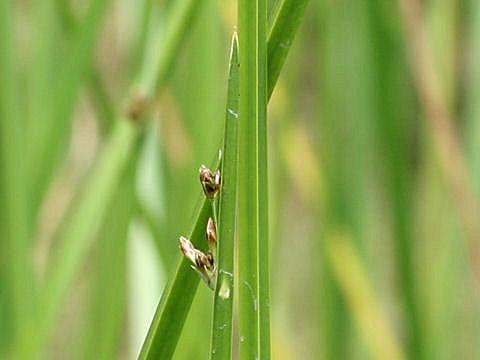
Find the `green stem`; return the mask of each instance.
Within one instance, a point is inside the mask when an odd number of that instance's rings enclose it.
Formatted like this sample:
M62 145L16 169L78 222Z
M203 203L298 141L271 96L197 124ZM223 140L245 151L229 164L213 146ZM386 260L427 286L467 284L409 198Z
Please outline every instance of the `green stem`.
M268 99L270 99L289 50L297 31L309 0L281 0L277 8L274 18L274 23L269 34L268 43Z
M234 270L234 246L237 197L238 136L239 102L238 75L239 71L238 52L238 40L236 32L233 37L232 43L225 124L224 143L222 165L222 185L220 194L219 217L217 225L218 241L217 247L218 251L218 262L217 267L218 271L214 302L214 310L212 330L211 360L229 360L232 356L233 302L234 280L233 276Z
M185 320L189 311L192 302L199 282L199 278L190 267L191 261L183 256L174 275L164 291L151 324L138 358L141 359L170 359L173 354ZM189 238L195 246L201 250L206 250L205 231L205 225L212 213L209 200L204 199L201 205L196 221Z
M219 209L218 211L219 205L218 200L216 198L209 201L211 202L212 212L212 216L216 227L218 224L218 217Z
M239 196L238 239L238 254L239 328L240 341L239 345L240 359L269 358L269 350L260 346L260 339L265 338L269 342L268 301L265 297L268 293L268 240L267 205L266 161L266 113L267 93L266 2L262 0L247 0L238 2L238 11L240 58L240 108L241 120L239 126L239 162L238 185ZM259 263L266 264L263 268L267 274L260 274Z

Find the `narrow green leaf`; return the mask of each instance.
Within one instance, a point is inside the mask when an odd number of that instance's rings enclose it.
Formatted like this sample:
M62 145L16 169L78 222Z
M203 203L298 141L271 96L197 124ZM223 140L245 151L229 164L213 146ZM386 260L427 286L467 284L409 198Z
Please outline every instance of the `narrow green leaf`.
M268 99L270 98L286 58L299 26L309 0L281 0L278 4L273 23L268 39Z
M239 107L239 83L238 40L236 32L233 37L231 52L226 115L225 122L224 145L222 159L222 186L220 195L219 214L217 226L218 256L218 262L217 266L218 272L217 283L215 291L213 323L212 330L211 359L231 359L232 353L233 296L234 284L234 246L237 198L238 135Z
M185 320L189 311L192 302L199 282L199 276L190 268L191 262L183 256L176 270L174 275L165 289L139 355L139 359L170 359L173 354ZM205 231L205 227L209 217L212 216L212 208L209 200L204 199L202 203L196 218L195 224L189 238L200 250L206 250Z

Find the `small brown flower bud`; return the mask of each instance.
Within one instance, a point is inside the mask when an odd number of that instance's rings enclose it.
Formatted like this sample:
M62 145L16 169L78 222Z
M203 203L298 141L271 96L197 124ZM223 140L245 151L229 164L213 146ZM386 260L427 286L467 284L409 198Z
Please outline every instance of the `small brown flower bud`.
M212 199L216 197L219 191L221 183L221 176L219 170L213 172L209 169L203 165L199 168L199 174L200 180L202 184L204 192L208 199Z
M182 236L179 238L180 244L180 248L184 255L194 263L196 262L196 250L194 246L190 241L190 240Z

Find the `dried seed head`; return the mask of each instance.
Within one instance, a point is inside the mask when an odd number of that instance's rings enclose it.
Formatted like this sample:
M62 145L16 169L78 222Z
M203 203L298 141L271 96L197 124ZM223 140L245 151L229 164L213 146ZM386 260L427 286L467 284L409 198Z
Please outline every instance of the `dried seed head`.
M209 248L211 252L215 252L216 250L217 239L216 238L216 229L215 224L212 218L210 216L207 223L206 234L206 236L208 243Z
M205 255L202 251L195 249L195 262L198 268L208 268L208 263L209 263L206 253Z
M214 258L212 253L208 251L207 258L209 265L210 268L214 268Z
M195 262L198 268L204 269L208 271L213 271L214 269L214 264L213 257L211 253L206 254L199 250L195 249Z
M181 236L179 239L180 243L180 248L184 254L193 264L191 266L201 277L210 288L214 289L216 281L216 269L213 256L211 252L206 254L199 250L195 248L193 244L185 237Z
M200 181L201 181L205 195L210 199L212 199L216 197L219 191L221 182L221 176L219 170L213 172L202 164L199 170Z

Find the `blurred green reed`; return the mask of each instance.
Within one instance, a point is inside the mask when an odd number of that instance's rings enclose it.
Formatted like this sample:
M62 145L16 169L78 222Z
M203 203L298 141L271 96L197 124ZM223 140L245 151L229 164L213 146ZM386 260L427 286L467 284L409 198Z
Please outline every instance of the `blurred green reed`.
M18 74L16 50L17 45L14 41L14 16L12 4L3 1L0 7L0 38L2 45L2 50L0 54L0 72L3 83L0 92L1 160L1 195L3 199L1 209L1 232L3 241L2 282L2 330L0 355L5 352L5 348L19 333L19 327L31 305L33 290L33 278L32 265L28 257L30 231L27 171L24 154L24 147L25 143L22 136L25 132L25 124L21 116L21 104L17 95L20 90L17 80Z
M47 0L34 2L0 1L0 327L0 359L127 358L228 359L230 352L243 359L471 359L480 357L480 322L477 257L479 174L479 91L480 7L475 0L332 1L328 0L169 1L85 1ZM240 159L223 164L227 177L239 165L238 174L225 184L239 183L238 205L227 203L230 225L236 220L234 258L220 258L235 273L231 301L221 308L218 286L216 295L200 281L178 249L178 235L190 235L194 244L205 244L205 221L212 212L207 201L194 206L199 189L197 168L208 164L222 144L227 99L229 41L235 25L239 28L240 88ZM92 166L80 163L78 153L98 146ZM222 337L212 324L223 325L222 314L229 319L232 333ZM221 214L216 234L225 237ZM93 117L95 130L81 134ZM426 68L419 54L432 61ZM158 311L147 334L159 298ZM81 176L72 174L82 165ZM447 118L448 126L438 126Z

